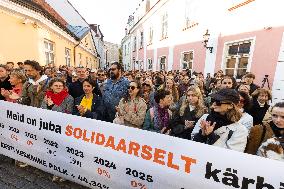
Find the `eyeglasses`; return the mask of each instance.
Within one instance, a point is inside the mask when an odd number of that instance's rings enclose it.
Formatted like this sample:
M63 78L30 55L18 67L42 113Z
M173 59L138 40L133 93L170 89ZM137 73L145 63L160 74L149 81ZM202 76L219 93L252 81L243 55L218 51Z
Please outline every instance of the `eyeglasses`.
M104 74L98 74L98 76L104 76Z
M223 102L218 100L212 99L211 103L213 104L214 102L216 106L221 106L223 104L232 104L229 102Z
M128 90L129 89L133 90L137 88L134 86L128 86Z

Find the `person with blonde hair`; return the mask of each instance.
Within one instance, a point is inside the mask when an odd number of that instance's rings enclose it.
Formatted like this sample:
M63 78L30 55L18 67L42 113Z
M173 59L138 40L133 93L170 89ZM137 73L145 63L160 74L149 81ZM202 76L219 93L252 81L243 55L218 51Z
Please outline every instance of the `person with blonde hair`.
M181 104L179 111L174 114L172 119L170 121L171 135L181 138L187 139L190 140L191 138L191 133L193 129L194 126L200 117L206 112L206 108L204 104L203 97L203 96L198 86L192 86L189 87L185 93L186 97L183 100Z

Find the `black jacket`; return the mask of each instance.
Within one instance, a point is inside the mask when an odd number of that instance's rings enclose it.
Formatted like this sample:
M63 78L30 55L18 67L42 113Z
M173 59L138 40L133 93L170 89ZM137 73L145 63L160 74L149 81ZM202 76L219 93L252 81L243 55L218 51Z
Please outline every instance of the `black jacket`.
M69 88L68 86L69 90L69 94L75 99L78 97L82 96L83 95L84 95L83 87L83 83L78 80L76 82L70 83ZM98 84L96 82L96 85L94 91L93 91L96 95L101 96L102 96L102 95L99 88Z
M94 94L93 97L92 105L91 107L91 111L87 110L87 111L83 117L99 120L104 120L103 113L104 115L104 110L102 101L101 97ZM83 95L81 96L76 98L74 102L73 115L76 115L81 116L77 108L78 104L79 106L82 100L85 95Z
M0 81L0 91L1 89L2 88L7 90L11 90L12 88L12 87L9 81L10 77L8 77L3 81L4 82ZM4 98L1 94L1 90L0 93L0 100L5 100L5 96Z
M169 126L172 132L171 131L171 135L177 137L185 139L191 140L191 134L193 130L193 128L187 129L185 129L185 120L194 121L194 125L195 125L199 118L196 117L196 111L194 110L192 111L191 112L189 107L186 107L185 111L183 116L180 116L178 111L176 114L175 113L169 123Z
M265 103L264 107L260 107L260 106L256 98L253 98L253 104L251 108L250 108L248 112L253 118L253 125L263 124L262 123L263 119L266 113L270 106L266 103Z

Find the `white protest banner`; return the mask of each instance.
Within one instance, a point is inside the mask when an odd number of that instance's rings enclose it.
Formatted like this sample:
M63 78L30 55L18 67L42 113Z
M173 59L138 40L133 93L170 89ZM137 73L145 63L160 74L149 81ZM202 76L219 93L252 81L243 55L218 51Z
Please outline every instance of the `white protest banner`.
M60 176L91 188L110 189L124 189L128 188L137 189L231 189L235 188L248 189L284 189L284 183L284 163L241 153L160 134L108 123L26 106L0 101L0 139L1 153L53 174Z

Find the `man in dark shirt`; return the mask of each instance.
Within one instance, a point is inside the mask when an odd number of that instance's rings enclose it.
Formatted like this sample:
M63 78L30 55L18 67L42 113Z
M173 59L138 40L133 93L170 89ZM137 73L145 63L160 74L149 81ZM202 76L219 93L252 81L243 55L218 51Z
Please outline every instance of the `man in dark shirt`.
M69 87L69 93L74 99L83 95L84 94L83 87L83 81L88 78L88 72L86 68L82 67L77 67L76 69L76 73L78 77L78 79L77 81L70 84ZM101 96L101 93L97 84L94 90L94 93L99 96Z
M255 85L253 82L255 78L255 75L251 73L247 73L244 77L244 80L245 84L250 85L250 96L257 88L258 90L259 86Z
M12 88L11 83L10 85L8 71L4 65L0 65L0 87L1 91L0 95L0 100L5 100L4 96L1 93L2 93L6 90L11 90Z

